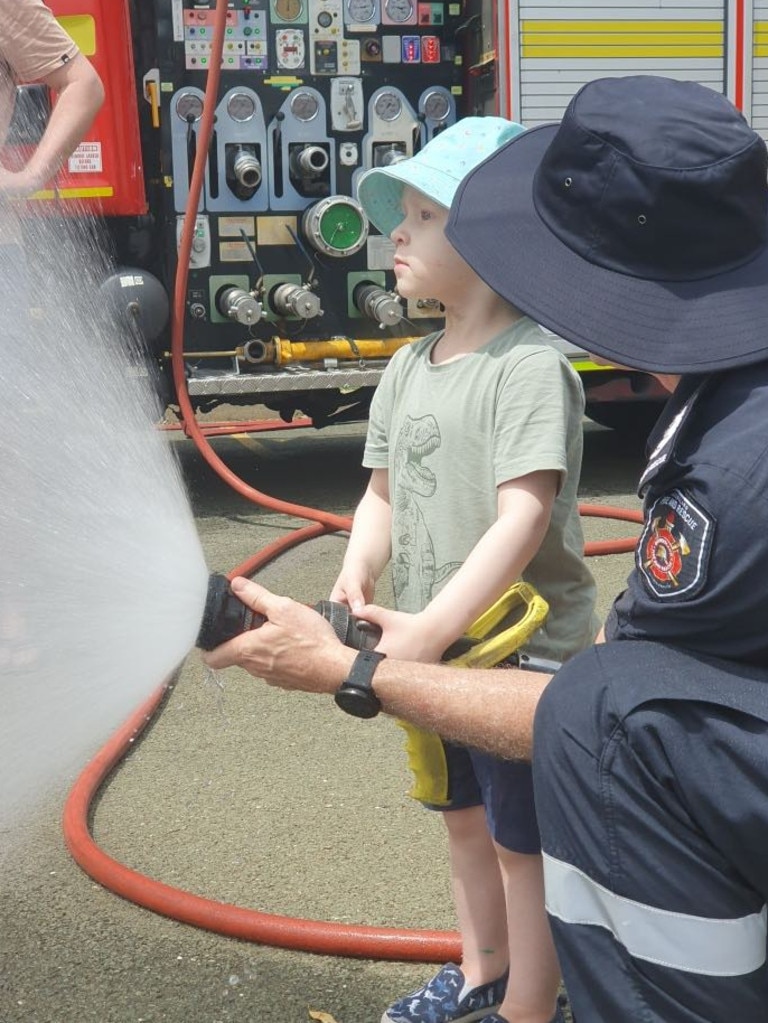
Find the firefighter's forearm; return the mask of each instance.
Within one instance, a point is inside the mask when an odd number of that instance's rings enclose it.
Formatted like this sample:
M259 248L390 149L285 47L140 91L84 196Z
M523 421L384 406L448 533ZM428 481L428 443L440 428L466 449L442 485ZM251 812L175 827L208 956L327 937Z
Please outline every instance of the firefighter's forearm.
M493 669L485 670L452 668L447 666L416 664L384 659L374 674L373 687L386 712L451 739L507 759L530 761L532 750L533 719L539 699L552 676L531 672Z

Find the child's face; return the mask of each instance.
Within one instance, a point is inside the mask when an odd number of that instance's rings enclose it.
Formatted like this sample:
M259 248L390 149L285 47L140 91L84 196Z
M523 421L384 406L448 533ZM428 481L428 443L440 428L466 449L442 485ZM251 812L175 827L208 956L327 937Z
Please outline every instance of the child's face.
M403 219L390 236L395 245L394 270L399 294L405 298L437 299L445 305L452 305L463 291L468 282L476 280L476 276L447 240L443 232L450 213L447 209L433 202L417 190L405 186L402 199Z

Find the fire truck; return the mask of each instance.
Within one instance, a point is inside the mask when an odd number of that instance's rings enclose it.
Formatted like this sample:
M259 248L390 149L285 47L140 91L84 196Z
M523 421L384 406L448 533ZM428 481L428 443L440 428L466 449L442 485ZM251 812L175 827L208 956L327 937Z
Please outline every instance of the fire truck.
M300 414L317 426L365 418L373 391L390 356L404 343L441 327L441 309L433 301L402 301L394 289L391 241L371 228L355 195L362 172L410 156L446 127L465 115L498 113L530 126L559 119L571 96L592 77L650 73L694 80L728 94L759 132L768 132L768 0L451 0L231 0L217 24L220 0L47 0L55 15L101 74L107 98L89 133L53 183L30 199L30 210L72 217L95 214L108 230L116 263L104 291L140 318L164 407L177 408L178 383L171 371L171 297L181 281L183 300L179 330L184 383L194 410L209 411L219 405L262 406L288 422ZM589 415L601 424L643 432L656 415L663 395L651 376L592 364L586 354L554 336L583 378ZM9 147L34 145L33 118L9 136ZM190 186L197 161L204 163L204 180L195 204ZM213 55L220 55L216 95L207 95ZM38 85L19 89L19 105L29 104ZM180 266L179 246L186 227L191 243ZM206 103L216 107L206 134Z

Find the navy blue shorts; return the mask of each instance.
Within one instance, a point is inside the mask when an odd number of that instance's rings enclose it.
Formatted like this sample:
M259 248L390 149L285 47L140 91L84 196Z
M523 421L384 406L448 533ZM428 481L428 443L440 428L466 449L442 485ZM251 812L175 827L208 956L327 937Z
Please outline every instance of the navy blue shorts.
M529 764L501 759L471 748L443 740L448 768L448 796L451 801L450 806L440 806L424 803L427 808L449 812L475 806L484 806L489 832L499 845L511 851L526 854L540 853L540 840L534 805L532 770Z

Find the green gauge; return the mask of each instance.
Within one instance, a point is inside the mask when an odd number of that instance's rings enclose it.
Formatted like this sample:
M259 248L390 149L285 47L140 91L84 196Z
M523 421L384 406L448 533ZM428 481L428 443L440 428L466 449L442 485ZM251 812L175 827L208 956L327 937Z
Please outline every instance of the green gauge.
M334 257L344 257L357 252L364 244L368 235L368 222L361 206L354 199L344 196L331 196L320 201L305 211L302 220L302 230L309 243L318 251Z

